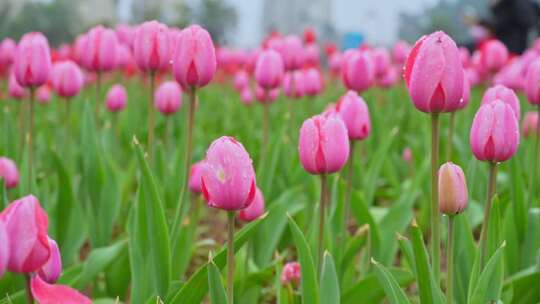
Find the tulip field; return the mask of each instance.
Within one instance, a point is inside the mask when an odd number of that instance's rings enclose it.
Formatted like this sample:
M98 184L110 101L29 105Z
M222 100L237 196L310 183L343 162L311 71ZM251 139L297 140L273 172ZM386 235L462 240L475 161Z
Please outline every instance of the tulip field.
M194 25L181 30L153 21L134 26L94 27L69 44L52 48L42 33L27 33L18 41L2 37L0 51L0 303L74 304L79 303L215 303L346 304L369 303L540 303L540 236L539 163L540 41L520 56L509 54L503 43L492 39L471 54L442 32L428 34L414 43L399 42L388 48L366 45L341 51L333 44L322 45L311 28L300 35L269 34L257 49L243 50L216 45L204 28Z

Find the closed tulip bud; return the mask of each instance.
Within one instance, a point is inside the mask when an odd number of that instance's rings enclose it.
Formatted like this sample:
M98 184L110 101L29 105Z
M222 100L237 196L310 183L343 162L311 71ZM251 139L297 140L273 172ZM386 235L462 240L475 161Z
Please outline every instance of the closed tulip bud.
M169 34L167 26L156 21L147 21L138 26L135 31L133 47L135 60L139 68L143 71L155 71L165 68L169 63L170 56L169 47Z
M202 87L208 84L212 79L216 71L217 65L215 50L212 40L208 32L198 25L193 25L183 30L178 36L175 47L176 51L173 60L173 73L176 80L184 89L192 87Z
M344 166L348 159L349 155L349 139L347 129L342 119L337 114L332 114L327 116L317 115L305 121L300 129L299 144L299 151L301 163L306 171L312 174L325 174L338 172Z
M297 262L289 262L284 265L281 276L281 280L282 284L294 283L297 284L300 282L301 276L301 265Z
M38 272L38 274L42 279L48 283L52 284L56 283L62 271L62 264L60 251L58 246L55 240L48 238L50 248L51 252L50 256L48 260L41 268Z
M123 69L129 66L129 64L133 61L132 54L130 50L127 46L123 44L119 44L117 48L116 47L115 61L115 66L120 69Z
M180 107L182 103L182 92L180 87L176 82L168 81L161 84L156 91L154 95L154 103L156 108L164 115L171 115L177 112Z
M16 79L15 75L11 72L8 85L8 95L11 97L19 100L27 97L28 93L26 89L20 85Z
M1 220L0 222L0 277L1 279L5 272L6 271L9 260L10 248L10 244L5 225Z
M28 273L38 271L49 259L51 252L47 234L48 234L48 219L47 215L40 205L39 201L32 195L24 197L9 204L5 210L0 213L0 221L4 222L8 237L11 241L8 268L9 271L21 273Z
M37 101L41 104L47 104L50 102L51 98L51 90L49 86L47 85L42 85L44 86L39 87L36 92Z
M37 87L43 85L48 79L52 64L49 45L46 37L42 33L36 32L33 32L23 35L17 47L17 52L14 61L13 70L16 78L19 84L24 87Z
M463 79L464 82L463 87L463 96L461 101L458 107L458 110L460 110L464 108L469 104L470 100L470 90L471 92L469 78L465 77Z
M376 48L371 51L371 55L373 60L375 77L379 78L383 76L390 67L391 62L390 57L390 55L387 49L383 48Z
M31 291L33 296L38 303L43 304L92 304L92 301L88 298L74 289L64 285L54 285L46 283L38 274L31 279Z
M304 63L305 58L304 57L304 52L303 48L302 41L298 36L293 35L289 35L282 40L282 44L278 51L282 55L285 67L289 71L298 69L302 67Z
M249 84L249 77L248 73L245 70L241 70L237 72L236 73L234 77L234 86L237 91L242 92Z
M520 104L519 99L513 90L506 87L502 85L496 85L486 90L481 102L481 105L499 100L500 100L509 105L512 109L518 121L520 120Z
M399 41L394 45L393 50L393 58L396 63L400 65L404 64L411 50L411 46L408 43L404 41Z
M511 106L500 100L496 100L482 105L476 114L474 118L470 133L470 142L473 153L478 160L494 162L501 162L510 159L516 152L520 141L519 132L519 128L515 113Z
M246 222L250 222L258 218L264 213L265 209L265 204L263 195L260 189L257 187L255 196L253 202L246 208L239 211L238 216L239 219Z
M463 171L459 166L449 162L447 162L440 167L438 174L439 178L438 179L439 191L438 195L439 199L439 209L441 213L448 215L453 215L461 212L466 208L468 201L468 193L466 181Z
M11 159L4 157L0 157L0 180L2 180L6 189L11 189L16 187L19 183L19 173L15 163Z
M117 37L118 42L129 47L131 47L133 43L135 31L135 29L129 25L123 24L118 24L115 28L115 33Z
M9 67L13 62L16 52L16 44L14 40L10 38L4 38L0 44L0 71L7 71Z
M118 47L118 43L116 35L114 31L99 25L90 30L86 36L86 45L83 51L82 61L85 68L91 71L100 72L110 71L115 68L116 58L116 48Z
M531 135L533 135L537 134L538 130L538 113L536 112L527 112L522 123L522 129L523 135L526 139L527 138Z
M53 87L58 96L67 98L76 96L80 91L84 83L84 77L82 72L78 65L71 60L59 62L54 64L51 77Z
M280 92L278 88L269 90L266 90L259 86L256 86L255 93L257 100L261 103L272 103L277 100L279 96L279 92Z
M244 148L242 144L232 137L223 136L213 142L206 153L206 157L202 166L201 181L202 192L210 207L231 211L243 209L249 206L252 202L255 196L256 186L255 174L250 156Z
M283 83L283 87L284 93L287 97L296 98L302 98L305 94L305 85L304 76L305 76L303 72L298 70L298 71L287 72L284 77Z
M336 109L348 130L348 135L350 140L362 140L368 137L371 129L371 125L369 111L366 103L355 91L349 91L340 98L335 108Z
M537 59L528 67L525 79L524 89L527 97L530 104L536 105L540 105L540 59Z
M253 95L251 90L248 86L241 91L240 98L243 104L249 105L253 103L254 99L253 100Z
M331 73L335 75L339 75L341 72L341 70L343 58L342 54L338 52L336 52L332 54L329 59L329 68Z
M508 60L509 54L508 50L502 42L498 40L489 40L483 44L480 50L481 54L481 60L483 67L490 71L497 71L505 65Z
M385 88L389 88L393 86L397 83L399 79L399 75L397 70L393 67L388 67L385 72L377 81L377 83L380 87Z
M407 147L403 150L402 155L402 159L408 163L411 163L413 159L412 151L410 147Z
M323 78L321 72L316 68L310 68L306 70L305 69L303 80L304 78L304 90L306 95L311 96L315 96L319 94L323 91L324 84L323 83Z
M201 181L202 170L203 162L201 161L192 165L190 169L188 186L190 191L195 194L198 194L202 192Z
M345 54L343 59L341 71L343 83L347 89L362 92L368 89L373 84L375 69L372 59L367 52L355 50Z
M510 63L504 66L493 78L493 84L501 84L511 89L516 90L523 90L525 82L525 72L527 65L524 64L524 60L519 59L515 59Z
M283 61L279 53L275 51L270 49L264 51L259 55L255 69L255 79L258 85L263 88L267 90L274 89L280 86L283 78L284 72L284 66Z
M416 108L423 112L429 113L450 112L458 110L463 96L463 79L464 75L459 56L459 51L454 41L443 32L439 31L423 37L417 41L406 62L404 73L404 77L412 100Z
M459 50L460 60L462 64L463 67L466 67L470 65L471 57L470 51L465 47L460 47Z
M127 100L127 92L123 85L117 84L111 87L107 93L106 98L106 105L107 109L111 112L119 112L123 110L126 106Z
M319 66L320 60L320 53L318 45L314 43L311 43L306 46L304 51L305 65L311 67L315 66Z

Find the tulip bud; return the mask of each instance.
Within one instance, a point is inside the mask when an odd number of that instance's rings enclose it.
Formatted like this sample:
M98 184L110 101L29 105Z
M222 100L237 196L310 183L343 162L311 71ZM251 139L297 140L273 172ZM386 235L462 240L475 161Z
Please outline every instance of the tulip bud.
M407 60L405 67L404 76L411 98L416 108L423 112L429 113L450 112L454 111L458 109L463 95L463 79L464 75L459 56L459 51L454 41L448 36L444 32L438 31L422 38L417 41Z
M210 207L222 209L229 211L243 209L251 204L255 196L256 188L255 175L250 156L244 148L242 144L231 137L223 136L213 142L207 151L206 156L201 171L201 188L204 196Z
M182 103L182 92L180 87L176 82L168 81L161 84L158 88L154 94L154 103L156 108L164 115L171 115L177 112L180 107Z
M10 248L10 244L6 229L6 228L4 224L0 219L0 278L2 278L7 268L7 267L9 260Z
M371 58L367 52L363 51L354 50L345 54L343 59L341 71L343 82L347 89L356 91L360 93L368 89L373 84L374 78L374 65Z
M33 296L38 303L43 304L54 304L52 303L61 304L92 304L92 301L88 298L74 289L64 285L55 285L47 284L38 274L31 279L31 291Z
M85 68L89 70L98 72L103 71L109 71L115 68L116 58L116 49L118 45L116 34L111 29L107 29L100 24L89 31L86 37L86 45L83 51L82 61Z
M249 77L248 73L244 70L237 71L234 77L234 86L236 90L241 92L242 91L249 85Z
M481 105L492 102L496 100L500 100L509 105L513 110L517 120L520 121L520 105L519 100L517 96L514 91L502 85L495 85L487 90L484 94L483 99L482 97Z
M125 108L127 100L127 92L123 85L116 84L111 87L107 93L106 98L106 105L107 109L111 112L120 112Z
M253 202L246 208L239 211L238 216L239 219L246 222L250 222L260 217L264 212L265 208L265 204L263 195L260 189L257 186L255 196Z
M304 57L305 61L304 65L308 67L318 67L320 62L320 53L318 45L314 43L313 43L306 45L304 52Z
M363 140L369 135L371 128L370 116L368 108L363 98L353 91L349 91L341 97L336 106L336 109L348 130L348 135L350 140Z
M255 79L258 85L267 90L276 88L280 86L283 78L284 70L284 66L283 61L279 53L273 50L267 50L262 52L259 56L255 69Z
M527 112L522 123L522 131L525 138L529 138L529 135L533 135L537 134L538 130L538 113L536 112Z
M308 68L304 73L304 90L307 96L315 96L322 92L323 88L323 81L322 76L319 70L315 68Z
M251 90L248 86L241 91L240 97L243 104L249 105L253 103L253 95Z
M24 87L37 87L43 85L48 79L52 64L49 45L46 37L42 33L36 32L32 32L23 35L17 47L17 52L15 56L13 69L18 83Z
M184 89L192 87L202 87L208 84L211 80L216 72L217 64L215 50L212 40L208 32L198 25L192 25L185 29L178 35L175 47L176 51L173 60L173 73L176 80Z
M9 70L10 65L12 64L16 53L16 44L14 40L10 38L4 38L0 44L0 71L4 72Z
M501 41L497 40L490 40L484 43L480 49L481 55L481 60L483 67L489 71L496 71L503 67L506 63L508 59L509 55L508 49L506 47Z
M293 35L289 35L284 38L281 45L277 50L282 55L285 67L285 69L289 71L298 69L302 67L304 63L304 53L301 39L297 36ZM274 49L274 47L270 47Z
M75 96L79 93L82 88L84 80L82 72L77 64L69 60L60 62L54 64L51 77L52 79L52 85L58 96L63 97L71 97Z
M169 62L169 34L167 26L154 20L145 22L138 26L135 32L134 37L133 51L135 60L139 68L143 71L155 71L165 68Z
M412 162L413 156L412 157L412 152L411 148L407 147L403 150L402 155L402 159L405 161L409 163Z
M440 212L444 214L451 215L459 213L466 208L468 201L468 193L466 181L463 171L460 167L450 162L447 162L441 166L439 170L438 187L439 191L438 195Z
M501 162L509 159L516 153L519 143L519 128L515 113L511 106L500 100L487 103L481 106L474 118L470 133L470 142L473 153L478 160L494 162Z
M38 273L41 278L48 283L53 284L58 280L62 271L62 264L60 251L58 246L55 240L48 238L51 254L48 260L41 268Z
M189 190L193 193L198 194L202 192L201 185L201 178L203 162L201 161L192 165L190 169L189 176L189 180L188 184Z
M377 79L377 83L380 87L385 88L389 88L393 86L398 82L399 78L398 71L393 67L389 67L381 77Z
M343 57L341 53L336 52L330 56L328 65L329 65L330 72L335 75L339 75L341 73L341 69L342 65Z
M373 60L375 77L379 78L383 76L390 67L390 55L388 51L384 48L376 48L371 51L371 55Z
M314 29L310 27L304 29L303 36L304 41L306 44L310 44L315 43L317 39L316 34Z
M470 65L471 58L470 51L465 47L460 47L459 50L460 60L462 64L463 67L466 67Z
M0 221L4 222L9 240L11 240L10 247L8 270L13 272L28 273L38 271L49 259L51 252L48 239L48 219L47 215L40 205L36 197L29 195L15 201L8 205L6 209L0 213Z
M257 100L262 103L271 103L277 100L278 97L280 92L279 89L266 90L260 87L261 86L256 86L255 93Z
M540 59L537 59L528 67L525 79L524 89L527 97L530 104L536 105L540 105Z
M8 86L8 95L13 98L18 99L18 100L26 98L28 94L27 90L18 83L14 74L12 72L10 75Z
M19 183L19 173L15 163L10 159L5 157L0 157L0 179L2 179L5 187L9 189L17 187L18 183Z
M297 262L289 262L284 265L281 276L281 281L284 285L292 282L296 284L300 283L301 275L301 265Z
M51 91L48 85L43 85L37 89L36 94L37 101L41 104L47 104L50 102L51 98Z
M115 33L117 37L118 42L129 47L131 47L133 43L135 31L134 28L129 25L123 24L117 24L115 28Z
M306 171L312 174L317 174L334 173L340 170L347 161L349 154L349 141L347 129L341 118L338 115L332 114L327 117L320 115L314 116L304 122L300 130L299 143L299 151L301 163Z
M299 70L297 71L287 72L284 77L283 83L283 87L284 93L287 97L296 98L300 98L304 96L305 92L305 88L304 73Z
M400 66L404 64L411 50L411 47L407 42L403 41L399 41L394 45L393 52L393 58L396 63L400 65Z

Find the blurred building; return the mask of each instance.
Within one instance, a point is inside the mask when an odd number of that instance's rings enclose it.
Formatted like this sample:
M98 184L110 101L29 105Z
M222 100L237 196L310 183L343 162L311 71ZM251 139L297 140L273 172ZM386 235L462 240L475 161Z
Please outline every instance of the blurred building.
M81 22L84 26L88 26L100 23L107 24L115 24L117 20L117 10L118 0L74 0L78 2L79 14L81 17Z

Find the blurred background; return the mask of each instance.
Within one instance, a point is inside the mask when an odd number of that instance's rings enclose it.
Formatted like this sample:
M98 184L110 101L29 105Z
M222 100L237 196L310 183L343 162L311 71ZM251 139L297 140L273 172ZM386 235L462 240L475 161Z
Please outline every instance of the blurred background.
M539 24L540 0L330 0L118 0L0 0L0 38L8 36L18 39L25 32L36 30L43 31L54 45L73 40L74 36L99 23L111 26L121 23L135 24L145 20L156 19L171 25L182 27L191 23L201 24L209 30L217 43L241 47L256 47L268 32L277 31L285 34L300 33L308 26L315 29L321 41L335 41L343 48L353 47L365 41L375 45L388 46L400 39L413 42L421 35L439 29L444 30L462 45L472 45L490 32L498 31L496 26L509 28L508 21L523 23L515 31L522 32L521 36L527 36L527 42L537 35ZM512 51L520 53L521 46L509 47Z

